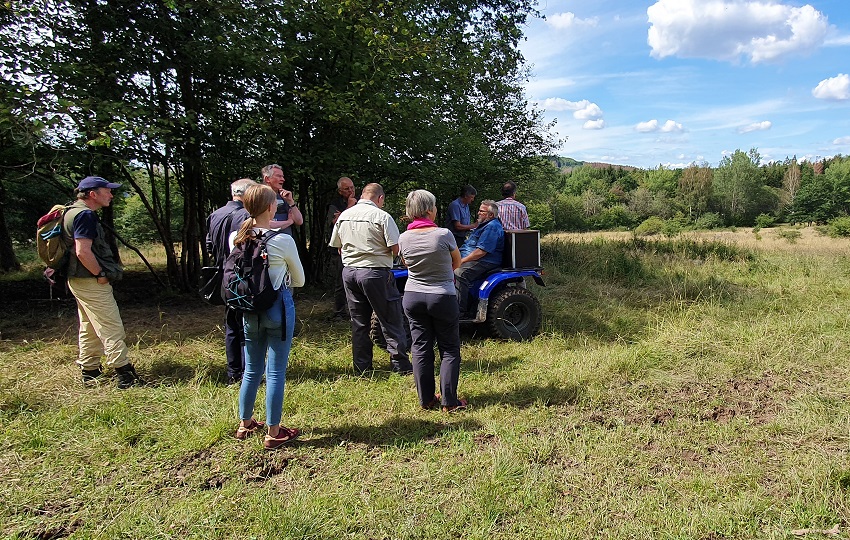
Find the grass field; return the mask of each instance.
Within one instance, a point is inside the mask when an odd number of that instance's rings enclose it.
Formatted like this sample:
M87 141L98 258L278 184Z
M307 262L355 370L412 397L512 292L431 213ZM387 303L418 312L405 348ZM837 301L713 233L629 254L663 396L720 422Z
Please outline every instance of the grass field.
M192 298L163 294L141 273L116 286L134 364L151 385L119 392L111 380L96 388L83 388L75 364L76 317L73 300L46 300L43 284L7 276L0 283L4 312L0 326L0 535L12 538L302 538L409 539L666 538L710 540L749 538L850 538L850 241L822 237L810 229L790 241L770 229L648 240L600 235L552 235L543 240L546 288L531 285L545 307L543 331L534 341L518 343L468 337L463 344L460 392L473 406L461 415L420 411L411 379L381 371L367 378L356 378L351 370L348 327L326 321L331 302L318 290L303 290L296 299L301 328L290 360L283 423L304 429L304 437L279 452L263 452L260 439L235 441L237 388L225 386L221 311ZM386 354L376 349L376 367L390 367ZM256 416L263 418L262 388Z

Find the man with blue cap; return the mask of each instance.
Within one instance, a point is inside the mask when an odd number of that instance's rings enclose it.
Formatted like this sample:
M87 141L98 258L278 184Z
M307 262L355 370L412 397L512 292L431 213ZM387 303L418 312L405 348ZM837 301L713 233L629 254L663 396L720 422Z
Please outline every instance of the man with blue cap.
M73 240L67 272L69 289L77 301L79 324L79 358L77 362L82 370L83 383L95 382L102 374L101 357L106 355L106 366L114 368L118 379L118 389L124 389L144 384L127 358L128 348L125 341L125 332L111 283L122 278L124 268L117 262L107 241L96 211L111 204L113 197L112 190L118 188L121 184L109 182L101 177L89 176L82 180L75 191L76 201L66 211L63 218L63 230L65 237Z

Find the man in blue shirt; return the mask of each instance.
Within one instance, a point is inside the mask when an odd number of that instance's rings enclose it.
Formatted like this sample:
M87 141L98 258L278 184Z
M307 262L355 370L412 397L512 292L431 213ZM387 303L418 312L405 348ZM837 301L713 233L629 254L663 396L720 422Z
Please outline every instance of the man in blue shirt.
M276 164L264 166L261 171L262 181L273 189L277 195L277 209L272 219L271 224L271 228L278 228L283 232L292 236L293 225L303 225L303 217L294 200L292 192L283 188L285 178L281 166Z
M470 185L466 185L462 189L459 197L452 201L448 206L446 220L446 228L450 230L454 236L458 246L462 246L466 239L470 231L476 229L477 221L472 223L469 206L474 200L477 193L476 189Z
M485 200L480 205L478 213L478 225L460 249L461 259L461 266L455 270L456 285L461 316L463 319L467 311L470 283L502 265L504 245L504 230L498 216L498 206L493 200Z

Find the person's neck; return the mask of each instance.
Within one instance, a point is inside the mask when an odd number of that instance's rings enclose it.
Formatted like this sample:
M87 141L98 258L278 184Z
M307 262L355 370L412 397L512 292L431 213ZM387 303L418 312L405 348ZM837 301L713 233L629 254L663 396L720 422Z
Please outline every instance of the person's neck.
M90 210L95 211L99 210L102 206L90 199L86 198L87 199L82 199L83 202Z
M270 229L270 224L271 218L267 214L263 216L259 216L255 218L255 227L259 228Z

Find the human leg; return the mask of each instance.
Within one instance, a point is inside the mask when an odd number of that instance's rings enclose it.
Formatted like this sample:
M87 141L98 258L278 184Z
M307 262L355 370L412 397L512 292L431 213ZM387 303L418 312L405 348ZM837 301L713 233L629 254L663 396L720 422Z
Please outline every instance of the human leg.
M441 359L440 370L440 383L442 404L448 406L456 405L460 403L457 392L461 359L460 351L459 320L459 308L454 295L431 295L435 297L434 302L429 306Z
M225 349L227 361L227 367L228 383L234 383L241 380L245 367L244 354L244 340L243 317L241 310L225 307Z
M265 330L260 326L259 315L246 312L243 316L244 334L244 347L245 367L239 393L239 416L242 421L248 421L252 419L257 394L264 372L267 347L267 336Z
M359 374L372 369L373 351L373 346L369 336L369 329L371 321L372 307L363 291L358 274L367 271L363 269L358 269L347 267L343 269L343 279L349 311L351 316L352 342L352 355L355 372Z
M405 313L409 321L411 333L411 355L413 375L421 407L426 407L433 401L435 394L434 365L434 330L432 318L428 313L426 301L423 297L429 296L422 293L412 292L407 292L402 301ZM455 301L455 311L457 306Z
M295 308L290 291L284 289L281 293L281 307L285 316L277 321L272 321L264 314L259 317L263 322L268 339L268 359L266 371L266 422L272 434L276 432L281 420L286 378L286 373L295 325Z
M391 269L371 269L363 272L362 289L381 325L394 371L411 372L411 367L407 352L408 346L406 332L403 325L403 318L401 302L401 296L397 288Z
M106 357L106 365L117 369L128 364L127 354L128 350L125 340L126 336L111 284L98 284L97 280L89 278L70 278L68 282L69 288L77 300L81 326L80 341L81 350L79 363L88 367L94 365L94 355L97 354L97 365L100 366L100 350ZM95 340L99 341L100 345L95 344Z
M469 304L471 282L483 276L498 265L475 260L463 263L459 268L455 270L455 283L457 290L457 300L459 305L461 317L465 315L477 307Z
M334 279L334 317L348 319L350 318L347 300L344 286L342 278L342 271L343 267L341 257L337 249L332 249L329 258L331 262Z

